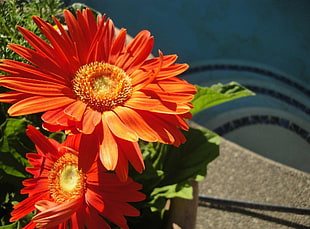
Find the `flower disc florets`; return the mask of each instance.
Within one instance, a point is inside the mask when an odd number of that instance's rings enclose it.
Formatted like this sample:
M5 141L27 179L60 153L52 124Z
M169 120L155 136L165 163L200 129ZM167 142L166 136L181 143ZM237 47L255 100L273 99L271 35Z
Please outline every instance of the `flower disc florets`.
M101 112L113 109L115 107L121 105L130 98L132 92L132 88L131 79L122 69L115 66L107 63L98 62L95 62L82 66L77 72L73 80L73 89L78 99L87 104L93 109Z
M57 160L49 174L48 181L49 179L51 197L58 203L62 203L67 201L81 197L84 193L86 189L86 175L82 171L78 169L78 157L74 154L70 153L66 153L61 157Z

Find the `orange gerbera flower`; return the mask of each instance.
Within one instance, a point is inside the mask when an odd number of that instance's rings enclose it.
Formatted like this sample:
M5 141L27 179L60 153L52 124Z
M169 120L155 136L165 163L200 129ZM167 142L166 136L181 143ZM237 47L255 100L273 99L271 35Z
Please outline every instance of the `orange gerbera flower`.
M78 160L76 148L79 140L78 135L71 135L65 142L61 144L52 139L48 139L32 126L29 126L26 133L35 144L38 153L27 153L28 162L34 167L28 167L27 171L31 173L34 177L23 182L25 186L21 191L22 194L28 194L28 198L15 205L10 221L16 221L31 212L37 209L37 213L29 224L24 228L66 228L69 223L72 229L79 228L99 228L110 229L110 225L103 218L107 219L122 228L128 228L126 219L123 216L139 216L139 211L126 202L134 202L143 200L145 195L137 191L143 187L129 178L125 182L121 182L115 174L107 173L102 164L94 162L89 171L86 172L78 168Z
M165 56L159 51L159 57L148 59L153 47L153 38L148 31L141 31L127 46L126 41L126 29L121 29L117 35L112 21L104 16L95 19L91 11L87 9L81 12L77 10L77 18L68 11L64 11L64 17L69 31L65 30L58 20L53 18L58 30L35 15L33 19L49 43L24 28L17 27L34 50L14 44L8 45L11 49L29 61L31 65L9 60L1 60L0 70L9 73L0 77L0 85L14 90L0 95L0 102L14 103L8 111L11 116L24 115L41 112L45 112L42 116L45 128L50 131L66 130L75 133L83 133L82 142L89 143L80 145L80 165L84 168L88 168L95 157L94 152L100 152L100 158L104 166L109 170L115 170L122 179L126 179L128 168L128 160L139 173L145 168L138 144L138 138L152 143L157 141L168 144L180 145L185 139L180 129L188 130L188 126L184 119L191 118L189 111L192 107L190 103L196 91L194 86L182 79L175 77L188 69L188 64L176 64L177 55L171 55Z

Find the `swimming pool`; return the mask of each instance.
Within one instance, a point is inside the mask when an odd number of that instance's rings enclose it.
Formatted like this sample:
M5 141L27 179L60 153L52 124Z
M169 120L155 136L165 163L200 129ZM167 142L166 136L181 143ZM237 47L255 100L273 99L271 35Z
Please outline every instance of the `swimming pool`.
M193 119L198 123L211 129L227 139L266 157L295 168L310 173L310 90L292 76L273 68L263 65L246 61L226 60L218 61L203 61L191 64L191 69L185 74L185 78L192 83L204 86L210 86L219 82L223 83L227 83L233 80L238 82L255 92L255 96L246 97L210 108L197 114Z

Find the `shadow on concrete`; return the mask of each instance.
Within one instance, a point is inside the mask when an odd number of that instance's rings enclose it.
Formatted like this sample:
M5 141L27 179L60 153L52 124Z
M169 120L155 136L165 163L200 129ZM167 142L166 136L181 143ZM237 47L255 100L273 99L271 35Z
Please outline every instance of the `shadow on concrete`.
M262 211L258 212L258 211L251 210L238 207L230 206L225 206L213 204L205 203L200 203L199 206L220 210L228 212L233 212L245 215L267 221L282 225L287 226L291 228L302 229L306 229L310 228L308 226L297 223L287 220L269 215Z

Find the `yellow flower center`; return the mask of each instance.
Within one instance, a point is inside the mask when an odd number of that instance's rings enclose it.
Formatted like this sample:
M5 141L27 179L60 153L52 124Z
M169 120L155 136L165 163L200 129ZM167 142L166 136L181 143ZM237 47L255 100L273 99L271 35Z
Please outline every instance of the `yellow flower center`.
M66 153L61 157L57 160L50 172L48 179L50 185L50 189L51 197L58 203L62 203L74 199L81 197L84 193L86 188L86 175L82 171L78 169L78 158L75 154L71 153Z
M121 105L128 100L132 93L133 87L132 89L131 79L122 69L115 66L107 63L98 62L95 62L82 66L77 72L73 80L73 90L76 95L78 99L87 104L93 109L101 112L113 109L115 107Z
M67 192L71 192L75 190L75 189L79 183L80 176L79 173L78 169L76 165L69 165L65 167L64 167L60 174L60 188L61 186L63 190Z

